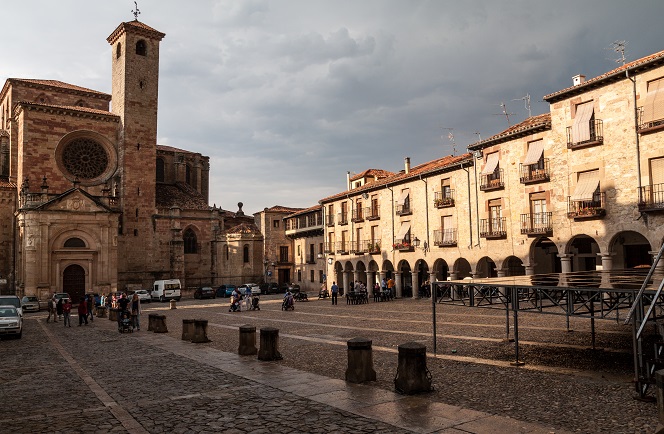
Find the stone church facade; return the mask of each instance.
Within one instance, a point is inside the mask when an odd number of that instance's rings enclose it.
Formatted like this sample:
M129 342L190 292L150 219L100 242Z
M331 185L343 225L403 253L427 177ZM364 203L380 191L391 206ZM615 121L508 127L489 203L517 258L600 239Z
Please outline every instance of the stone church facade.
M107 39L112 48L112 95L54 80L8 79L0 93L0 291L46 298L51 292L69 292L75 300L86 292L104 293L150 286L155 279L180 278L185 286L218 285L230 279L239 283L258 280L262 275L262 237L251 216L244 216L241 209L235 213L208 206L210 158L197 153L157 144L157 114L159 66L159 46L164 34L136 20L120 24Z

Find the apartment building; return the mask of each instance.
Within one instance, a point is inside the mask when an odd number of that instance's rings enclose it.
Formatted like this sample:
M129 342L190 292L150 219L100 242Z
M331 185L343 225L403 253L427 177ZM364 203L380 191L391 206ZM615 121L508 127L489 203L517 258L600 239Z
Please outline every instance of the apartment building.
M411 168L409 158L399 174L370 169L362 183L349 176L347 191L322 199L327 274L346 288L357 279L370 286L383 278L395 278L397 296L417 296L416 288L428 280L461 279L465 277L492 277L592 270L632 268L651 264L653 253L660 248L664 234L664 51L622 66L588 81L580 75L573 78L572 86L543 97L550 105L550 112L530 118L487 139L468 146L469 154L441 158ZM371 172L383 175L370 177Z
M263 278L264 282L269 283L287 284L293 282L293 270L294 260L292 239L286 236L284 217L302 210L301 208L294 208L282 206L274 206L253 214L255 223L264 237L263 254Z
M299 285L302 291L309 292L318 292L326 283L323 229L322 208L320 204L297 212L293 213L284 218L285 235L292 240L294 256L293 281Z

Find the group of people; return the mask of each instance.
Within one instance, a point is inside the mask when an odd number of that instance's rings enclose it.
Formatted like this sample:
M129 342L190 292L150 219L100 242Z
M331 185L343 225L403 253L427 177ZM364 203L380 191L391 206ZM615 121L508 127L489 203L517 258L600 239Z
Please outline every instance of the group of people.
M131 315L133 328L140 330L140 315L141 311L140 300L137 294L133 294L131 299L127 298L125 294L118 298L110 296L107 297L102 295L97 297L92 294L87 294L78 304L77 311L79 318L79 326L88 325L88 320L93 323L94 319L94 310L99 306L110 305L123 311L129 311ZM65 327L71 327L71 319L72 301L68 297L56 298L55 292L52 297L48 300L48 312L47 323L51 321L57 322L62 319Z
M395 283L392 278L387 279L383 278L380 283L376 282L373 287L374 294L379 292L386 295L391 295L393 298L393 290ZM336 282L332 282L331 291L332 304L334 305L338 304L338 295L343 295L343 293L340 289ZM351 287L353 291L358 293L368 291L364 283L359 281L355 281Z
M229 312L241 311L243 302L244 302L244 310L256 309L259 310L257 302L254 302L254 298L252 295L251 287L247 285L244 296L242 294L239 289L236 287L230 297L230 303Z

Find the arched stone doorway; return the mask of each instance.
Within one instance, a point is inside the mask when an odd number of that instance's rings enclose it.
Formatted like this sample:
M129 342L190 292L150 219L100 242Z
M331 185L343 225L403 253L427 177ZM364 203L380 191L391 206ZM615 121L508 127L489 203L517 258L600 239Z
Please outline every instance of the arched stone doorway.
M453 267L455 276L452 276L452 280L461 280L467 277L471 277L471 267L468 261L464 258L460 258L455 261L454 268Z
M430 296L430 287L422 288L423 284L429 280L430 276L429 267L426 261L421 259L416 262L414 270L417 274L416 282L414 282L414 288L413 295L417 294L419 297L426 296Z
M532 245L531 252L531 265L534 265L532 272L534 274L538 274L561 273L561 261L558 255L558 249L555 243L547 237L541 237Z
M509 256L504 263L503 270L506 276L521 276L525 275L525 268L521 259L515 256Z
M367 283L366 267L364 263L365 262L360 261L356 264L354 276L354 281L358 281L364 283L365 287L366 286L368 282Z
M567 253L572 254L571 261L571 271L595 271L597 268L598 254L600 251L598 243L591 237L586 235L578 235L573 238L569 245ZM566 270L561 271L566 272Z
M63 272L62 279L62 290L70 295L73 304L77 303L84 298L86 286L86 277L84 268L77 264L74 264L67 266Z
M447 263L444 259L440 258L434 262L433 269L436 277L436 281L447 281L449 274L449 268Z
M640 266L642 268L647 265L651 266L653 258L650 252L652 249L650 244L646 238L638 232L630 231L624 231L615 235L610 244L609 250L611 254L608 259L604 259L602 265L605 265L604 269L628 269ZM605 264L607 261L610 265Z
M410 264L405 260L401 260L398 265L398 272L401 273L401 295L398 294L399 289L399 285L397 283L397 297L412 297L413 293L413 282L411 269Z
M483 257L477 262L475 273L473 277L476 278L490 278L497 277L496 264L491 258L487 257Z

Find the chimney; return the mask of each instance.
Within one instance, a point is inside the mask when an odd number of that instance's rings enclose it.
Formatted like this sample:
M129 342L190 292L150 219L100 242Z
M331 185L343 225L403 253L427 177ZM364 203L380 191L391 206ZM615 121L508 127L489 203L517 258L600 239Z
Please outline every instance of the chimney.
M585 82L586 76L581 74L579 74L573 77L573 86L577 86Z
M405 174L409 174L410 170L410 158L408 157L406 157L404 161L405 165Z
M350 177L351 179L350 172L350 171L347 171L347 190L350 190L351 188L351 184Z

